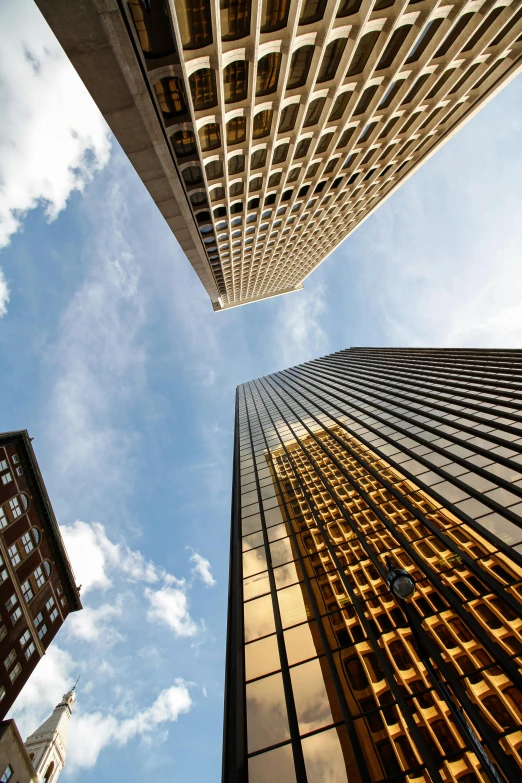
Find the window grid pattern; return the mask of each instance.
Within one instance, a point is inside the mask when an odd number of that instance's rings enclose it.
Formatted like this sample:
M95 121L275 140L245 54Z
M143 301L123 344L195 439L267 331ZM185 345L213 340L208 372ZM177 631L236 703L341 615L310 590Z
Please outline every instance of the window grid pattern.
M423 629L433 660L507 780L520 778L522 755L522 351L350 349L239 387L236 414L235 507L232 538L232 590L245 602L237 626L229 614L229 665L235 643L236 684L228 684L226 726L230 724L230 710L246 703L246 734L234 726L236 758L248 763L249 781L347 781L447 781L469 783L485 780L478 761L462 739L446 707L434 691L398 605L385 583L385 556L412 574L418 586L410 605ZM230 753L225 732L225 775L233 772Z
M490 0L460 0L447 4L441 0L388 4L365 0L347 5L343 0L314 4L314 15L306 14L307 0L281 4L283 23L259 32L271 0L252 5L240 38L230 40L222 28L229 6L219 8L216 0L201 11L212 34L201 40L207 45L183 50L180 22L170 3L172 25L181 55L180 67L186 87L188 111L177 121L167 120L168 137L192 128L197 151L179 160L180 171L198 164L204 181L186 188L224 307L298 289L305 277L465 120L479 108L483 99L518 70L522 56L522 20L519 0L492 7ZM211 108L198 110L189 81L210 68L215 75L216 87ZM291 196L282 200L297 149L306 149ZM204 150L201 145L201 130L219 124L221 147ZM229 172L228 160L239 153L247 161L241 176ZM268 137L256 139L253 130L261 113L271 129ZM251 161L258 150L268 151L262 169L255 169L255 183ZM292 88L292 65L301 49L298 87ZM209 179L206 166L219 160L221 176ZM280 145L289 145L285 160L275 164L274 154ZM232 237L234 214L241 215L241 235ZM245 121L245 136L239 141L234 128L240 118ZM149 70L152 85L165 73L165 67ZM229 81L237 78L237 100L231 101ZM319 152L324 134L333 134L327 150ZM270 91L255 89L265 77L269 73ZM255 232L247 235L247 216L253 216ZM291 110L293 120L281 130L281 120ZM319 163L313 177L307 176L309 165ZM371 121L374 126L361 142L361 134ZM261 219L269 220L268 230L261 229ZM345 133L352 130L350 140L344 144ZM304 220L290 220L299 211Z

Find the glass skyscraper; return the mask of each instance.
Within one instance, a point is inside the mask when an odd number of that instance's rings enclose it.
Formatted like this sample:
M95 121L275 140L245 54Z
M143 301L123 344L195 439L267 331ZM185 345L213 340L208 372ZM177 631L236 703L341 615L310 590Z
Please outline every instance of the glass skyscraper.
M233 495L223 774L224 783L361 783L383 781L474 783L490 780L457 727L446 702L441 699L422 661L403 611L387 585L386 557L413 577L417 586L408 606L441 679L447 683L505 783L522 779L522 351L406 349L349 349L242 385L237 392Z

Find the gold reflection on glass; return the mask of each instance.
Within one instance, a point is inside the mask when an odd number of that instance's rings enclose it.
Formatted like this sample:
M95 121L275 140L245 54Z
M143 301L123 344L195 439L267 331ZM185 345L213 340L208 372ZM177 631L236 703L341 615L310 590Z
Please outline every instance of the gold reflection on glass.
M285 538L288 534L287 527L284 523L271 528L268 531L268 538L270 542L275 541L281 538Z
M249 516L242 520L242 529L243 535L246 535L262 529L260 514L254 514L253 516Z
M296 779L292 749L290 745L285 746L260 754L249 759L248 766L249 783L296 783Z
M284 628L306 621L310 617L311 613L304 601L302 589L299 585L289 587L277 592L282 624Z
M307 775L308 783L349 783L360 779L360 775L348 778L347 769L347 764L344 757L339 735L346 733L345 728L331 729L304 739L302 745ZM348 747L347 738L343 737L343 747Z
M268 575L268 571L245 579L244 578L243 588L244 596L244 600L247 601L258 596L263 595L270 592L270 587Z
M267 567L265 551L263 546L256 549L243 552L243 570L244 578L260 572L265 571Z
M244 608L245 638L245 642L247 642L275 632L275 627L271 596L266 596L245 603Z
M325 673L319 660L316 659L290 669L293 690L299 726L300 735L308 733L333 723L328 694L325 685Z
M289 729L282 678L281 674L276 674L246 685L247 710L247 737L248 749L250 753L279 743L289 738Z
M294 560L294 555L289 537L284 539L281 539L270 544L270 548L272 563L274 567L290 562Z
M322 649L319 643L315 641L312 632L312 628L317 636L319 636L314 621L310 623L306 623L290 629L284 632L285 646L289 665L295 664L307 659L315 657Z
M255 533L244 537L242 541L242 547L243 551L247 551L251 549L254 549L264 544L262 530Z
M296 583L300 580L299 574L295 564L292 562L274 569L274 575L276 586L278 590Z
M276 635L245 645L245 654L246 679L251 680L276 671L280 669L280 662Z

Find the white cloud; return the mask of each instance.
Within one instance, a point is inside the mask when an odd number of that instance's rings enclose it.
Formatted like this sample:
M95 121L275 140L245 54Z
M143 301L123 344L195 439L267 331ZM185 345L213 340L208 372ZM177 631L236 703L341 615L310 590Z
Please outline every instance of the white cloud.
M65 206L72 191L81 190L108 161L110 152L108 129L97 108L34 3L29 0L3 4L0 37L0 103L2 107L2 128L0 142L0 249L8 244L13 233L18 231L27 212L39 205L43 206L48 220L53 220Z
M95 642L103 641L107 644L112 644L122 639L121 634L115 630L113 622L114 618L120 616L122 611L121 603L121 599L117 599L115 604L104 604L96 608L85 606L81 611L73 613L68 617L66 628L68 634L71 639L90 642Z
M0 268L0 317L2 317L6 314L7 310L7 305L10 300L10 292L8 284L4 274Z
M151 706L136 712L133 716L119 721L114 715L101 713L82 713L78 710L70 724L70 738L67 763L72 772L82 768L94 766L102 749L112 744L124 745L132 739L139 737L145 738L163 725L177 721L179 716L189 711L193 705L188 684L178 677L173 686L163 690Z
M157 582L161 579L168 582L179 581L145 558L141 552L131 549L125 544L115 544L108 537L102 524L96 522L89 524L79 520L71 525L65 525L60 528L75 574L77 583L82 585L82 595L96 588L106 590L113 584L110 575L117 571L131 581Z
M170 628L176 636L185 637L191 637L196 635L198 627L191 617L188 610L188 600L185 592L181 589L169 587L165 587L158 590L146 589L144 594L149 603L146 619L150 622L155 622Z
M281 367L286 367L310 360L328 352L328 339L321 323L321 317L326 310L324 285L314 279L309 288L285 296L278 302L279 306L274 324L273 338L277 359Z
M195 577L199 578L205 584L210 587L214 587L217 583L212 574L211 565L208 559L196 552L191 555L190 560L194 565L191 573Z

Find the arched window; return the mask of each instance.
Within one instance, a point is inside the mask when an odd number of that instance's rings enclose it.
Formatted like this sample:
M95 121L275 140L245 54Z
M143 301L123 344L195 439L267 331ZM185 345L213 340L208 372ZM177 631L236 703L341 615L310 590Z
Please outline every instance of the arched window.
M247 99L248 87L248 61L244 60L236 60L225 67L223 75L224 83L224 91L225 103L232 103Z
M434 57L439 57L445 55L463 31L464 29L474 16L474 11L461 16L452 28L436 52Z
M189 166L183 170L182 174L184 182L188 186L194 185L202 182L202 174L200 166Z
M196 219L199 226L200 225L207 222L211 220L211 215L209 211L205 210L200 212L199 211L196 215Z
M332 139L334 133L327 133L322 136L316 149L316 154L320 154L326 151Z
M325 50L318 77L316 82L321 83L333 79L336 73L340 61L343 55L347 42L347 38L338 38L329 43Z
M187 50L191 49L195 49L207 46L212 43L212 29L210 5L210 0L179 0L175 3L183 48Z
M250 180L249 187L249 192L253 192L261 189L263 180L263 176L258 176Z
M310 146L311 140L310 138L306 138L301 140L296 146L294 156L294 160L305 156L307 153Z
M245 159L244 155L235 155L229 159L228 164L228 171L229 175L234 175L243 172L245 169Z
M144 55L146 59L165 57L175 52L175 44L165 0L150 0L147 4L142 0L129 0L129 6Z
M221 35L223 41L236 40L245 37L249 35L250 29L251 0L220 0Z
M50 783L52 775L53 775L55 767L54 761L51 761L46 770L42 783Z
M187 110L186 98L183 86L182 80L175 77L166 77L155 83L155 89L162 113L166 117L176 117L185 114Z
M282 172L278 172L271 175L268 181L268 186L269 188L273 187L277 187L280 183L281 182Z
M273 165L275 165L283 162L286 160L289 148L289 143L284 143L286 144L281 144L276 147L274 153L272 161Z
M20 496L19 496L22 501L23 509L24 507L24 512L27 511L27 510L29 506L29 501L27 496L23 493L21 493Z
M299 24L302 25L313 23L322 19L327 4L327 0L305 0L305 1L301 16L299 20Z
M394 31L379 61L376 69L379 70L387 68L391 66L408 35L412 27L411 23L401 26Z
M174 150L178 158L185 157L192 154L196 151L196 144L193 132L188 130L181 130L173 134L172 139Z
M263 8L261 18L261 33L274 32L286 26L290 7L290 0L263 0Z
M252 135L253 139L259 139L269 135L271 127L273 114L273 110L265 110L255 115L253 120Z
M356 49L352 57L349 68L346 75L348 77L362 73L372 53L374 47L380 35L380 31L371 31L362 36Z
M341 18L358 12L361 6L362 0L345 0L341 5L337 14L337 18Z
M206 193L200 191L195 193L190 196L190 200L193 207L199 207L207 203L207 198Z
M223 165L221 160L210 161L205 167L207 179L212 180L217 178L223 176Z
M189 83L195 111L205 110L211 108L217 104L217 94L215 74L213 69L205 68L198 70L189 77Z
M294 89L302 86L306 83L315 47L312 45L307 45L296 50L292 56L289 75L287 85L287 89Z
M332 108L332 110L328 119L329 122L335 121L341 119L345 111L351 97L353 93L350 89L340 94L336 99Z
M214 188L211 192L211 201L213 202L221 200L225 198L225 192L224 187L220 186L216 188Z
M308 127L314 125L319 121L326 99L326 97L322 97L316 99L311 102L309 106L303 123L303 127Z
M51 567L50 563L46 560L43 564L45 572L47 578L49 578L51 574Z
M219 125L215 123L210 123L199 129L199 135L202 151L207 151L219 148L221 146L220 129Z
M278 132L280 133L289 132L294 129L297 118L299 109L299 103L295 103L288 106L282 111L281 116Z
M430 21L425 27L407 58L405 63L411 63L417 61L428 47L440 27L445 20L444 18L440 17Z
M259 60L257 71L256 97L264 96L272 93L276 91L281 61L281 54L278 52L273 52L266 55Z
M229 191L230 197L233 197L238 196L243 194L244 188L244 183L241 181L234 183L230 186Z
M227 124L227 144L231 145L244 142L246 138L246 117L237 117L230 120Z
M258 150L252 154L251 159L251 169L263 168L266 163L267 152L266 148L261 150Z

